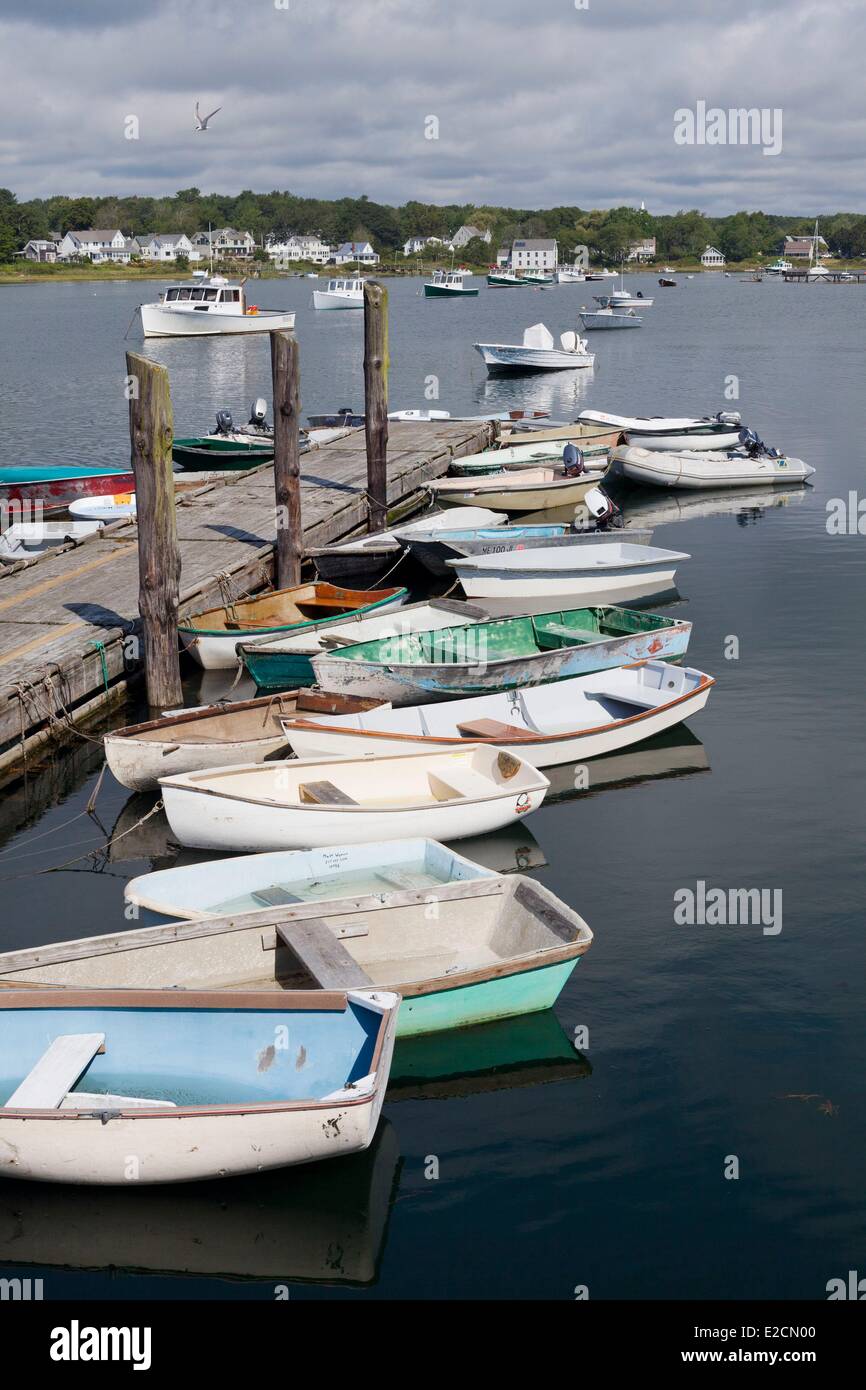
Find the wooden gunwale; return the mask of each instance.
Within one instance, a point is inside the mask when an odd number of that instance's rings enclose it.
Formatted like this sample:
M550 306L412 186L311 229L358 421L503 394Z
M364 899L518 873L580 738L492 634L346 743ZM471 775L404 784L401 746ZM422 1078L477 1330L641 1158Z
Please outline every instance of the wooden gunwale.
M695 688L660 705L592 728L546 734L528 732L524 734L504 736L473 736L469 739L458 737L370 730L347 729L345 732L353 737L365 737L412 741L468 747L472 744L494 745L523 743L530 744L546 744L594 735L634 724L655 714L664 712L699 695L716 683L715 678L702 673L702 680ZM302 718L286 720L286 725L335 734L343 732L333 726ZM623 669L634 669L647 663L642 661L624 666ZM599 672L599 679L603 678L605 672Z
M293 991L273 995L264 991L188 991L130 990L128 994L115 990L62 990L45 988L37 991L23 990L19 999L14 991L2 996L0 1007L32 1009L41 1003L61 1008L207 1009L264 1011L297 1009L342 1012L349 1007L351 991ZM375 1088L361 1096L335 1100L282 1101L218 1105L186 1106L149 1110L145 1108L106 1110L110 1115L130 1119L177 1119L338 1109L372 1104L376 1098ZM5 1119L91 1120L104 1113L98 1106L88 1111L0 1108L0 1123ZM368 1075L378 1072L383 1045L384 1023L380 1023ZM381 993L397 993L381 989Z

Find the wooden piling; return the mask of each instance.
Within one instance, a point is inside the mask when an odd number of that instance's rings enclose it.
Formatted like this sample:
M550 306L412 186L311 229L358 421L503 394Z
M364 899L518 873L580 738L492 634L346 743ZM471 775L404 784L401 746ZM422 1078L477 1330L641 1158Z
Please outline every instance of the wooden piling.
M369 531L374 532L385 528L387 514L388 375L389 365L388 328L388 291L376 281L366 281L364 288L365 347L364 362L365 405L365 427L367 458L367 485L369 512Z
M276 512L275 587L279 589L299 585L301 577L301 566L304 550L300 494L299 433L300 411L300 374L299 343L288 332L275 331L270 333L273 393L274 431L274 469Z
M126 355L132 468L135 478L139 568L139 609L143 632L143 654L148 700L154 710L183 704L177 630L181 562L177 534L172 456L173 418L167 369L131 351Z

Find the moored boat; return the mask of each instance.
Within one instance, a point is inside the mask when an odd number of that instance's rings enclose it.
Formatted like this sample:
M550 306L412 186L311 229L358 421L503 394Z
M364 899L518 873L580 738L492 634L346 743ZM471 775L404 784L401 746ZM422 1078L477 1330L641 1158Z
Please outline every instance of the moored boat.
M457 576L467 597L519 601L532 598L570 599L574 606L596 603L620 603L663 591L673 586L677 563L691 557L685 553L611 540L587 547L577 535L570 544L509 551L502 554L463 556L448 560L448 565Z
M369 701L354 700L352 696L329 696L319 692L305 691L292 694L175 711L154 720L113 730L103 737L107 764L118 782L136 792L155 789L161 776L244 762L262 762L286 756L288 751L278 718L304 709L309 712L338 713L369 705Z
M134 492L108 493L104 495L79 499L70 503L67 509L71 517L79 521L99 521L106 525L115 521L128 519L136 517L136 498Z
M103 529L103 523L95 520L51 521L15 522L0 534L0 563L14 563L20 560L32 558L65 545L78 544L101 533Z
M448 841L495 830L531 812L543 802L548 780L529 764L493 748L469 745L456 752L339 761L291 760L278 764L244 765L162 779L160 783L168 822L180 843L193 848L233 852L301 848L317 844L356 844L379 839L425 837Z
M410 554L434 575L444 576L453 574L446 561L463 555L477 555L500 554L508 551L570 544L576 536L584 543L608 543L616 533L600 530L577 531L570 523L549 523L534 525L516 525L499 528L484 528L472 527L431 532L415 532L406 538ZM629 528L620 535L636 545L651 545L653 532L649 529Z
M603 308L623 309L634 308L648 308L653 306L653 298L644 296L641 290L633 294L624 289L613 289L608 295L594 296L597 303Z
M528 468L476 478L448 478L431 481L425 485L436 502L444 506L473 506L486 504L499 511L525 513L553 508L575 506L583 502L588 492L598 485L601 474L595 471L569 476L561 465Z
M473 344L484 361L490 374L517 372L553 371L593 367L595 355L588 351L586 342L570 329L560 335L559 347L555 345L553 336L542 322L525 329L521 344L479 343Z
M19 502L39 503L45 512L65 510L76 499L123 492L134 487L134 473L128 468L73 466L11 466L0 466L0 503Z
M624 329L640 327L643 323L642 316L637 315L634 309L615 309L610 306L593 311L581 310L579 314L584 330L601 329Z
M500 287L507 288L526 287L532 283L528 280L507 271L500 271L498 272L493 272L487 275L487 285L490 287Z
M202 920L217 917L236 917L268 908L306 915L310 905L319 906L349 899L353 905L365 898L393 900L395 894L426 892L446 885L494 876L493 871L477 864L452 849L430 839L397 839L387 841L247 855L196 863L145 874L130 881L124 892L125 901L165 919ZM251 983L254 975L238 976L236 983ZM0 956L0 980L3 976L4 957Z
M347 691L397 706L521 688L602 670L650 658L676 660L686 654L692 624L652 613L607 606L596 606L546 612L533 616L504 617L457 628L366 643L317 656L312 662L319 686L332 692Z
M278 310L264 310L247 302L245 281L233 286L224 276L212 276L198 283L170 286L156 303L139 305L144 337L185 336L207 336L248 333L259 333L294 329L295 312Z
M621 441L621 431L596 429L587 426L582 437L578 432L580 427L576 427L573 435L568 439L539 440L529 437L520 442L453 459L450 466L450 476L467 477L480 476L514 468L562 464L564 451L570 443L579 449L587 470L601 472L606 470L609 450Z
M397 889L317 904L309 902L244 914L158 926L44 947L44 959L33 968L34 952L14 952L0 958L0 978L30 983L41 977L68 987L78 981L99 982L101 990L115 982L137 992L141 982L158 982L165 998L176 988L195 991L238 988L242 981L246 999L304 999L293 991L306 988L310 1007L348 991L350 1007L368 999L402 997L395 1027L398 1038L433 1033L549 1009L593 939L584 920L546 889L525 876L485 875L412 890ZM314 1051L300 1028L290 1034L287 1063L302 1074L322 1074L324 1036ZM248 1044L250 1066L261 1065L261 1052ZM156 1055L161 1058L176 1039L171 1037ZM203 1037L203 1046L212 1042L211 1029ZM226 1044L217 1052L217 1068Z
M662 451L629 446L618 448L612 456L612 469L631 481L645 485L687 489L717 489L806 482L816 469L800 459L771 452L752 452L746 448L736 451L680 452Z
M376 639L381 640L399 635L469 624L487 616L483 609L458 600L433 599L375 615L358 614L342 622L313 626L296 635L274 639L262 639L238 644L237 654L260 691L282 691L314 681L313 658L321 652Z
M287 738L297 757L334 757L413 752L458 746L468 740L493 743L541 768L602 756L654 736L682 722L705 707L714 679L696 670L652 661L509 692L396 709L385 703L369 711L334 716L299 713L281 720Z
M713 417L626 417L593 410L583 410L577 418L582 421L620 429L627 435L628 443L637 447L670 450L695 448L706 449L730 449L738 447L743 429L739 412L719 412Z
M329 281L326 289L313 291L313 307L317 310L364 310L364 281L357 277L337 277Z
M379 989L286 993L219 991L29 989L5 989L0 1000L0 1175L46 1182L105 1184L180 1182L261 1171L359 1151L372 1142L387 1086L400 996Z
M400 606L408 596L406 589L393 587L376 590L354 590L323 583L314 583L269 592L261 596L237 601L228 605L184 616L177 627L184 647L204 669L230 669L237 665L236 645L246 637L295 633L358 611L371 612Z
M450 523L448 513L432 513L426 517L405 523L400 528L363 535L352 540L322 547L311 547L306 550L307 556L313 559L320 578L331 582L346 583L363 579L370 583L377 582L393 569L405 546L402 537L410 535L415 529L434 529ZM506 515L483 508L473 509L477 515L476 524L494 526L506 520Z
M465 276L464 272L439 270L434 272L433 281L424 283L424 295L429 298L442 297L473 297L479 294L479 288L464 284Z

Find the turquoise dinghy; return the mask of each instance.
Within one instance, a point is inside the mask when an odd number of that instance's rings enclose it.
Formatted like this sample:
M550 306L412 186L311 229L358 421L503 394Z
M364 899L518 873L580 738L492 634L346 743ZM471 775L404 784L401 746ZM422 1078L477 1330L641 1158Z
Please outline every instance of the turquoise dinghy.
M167 924L0 955L0 982L30 984L135 988L144 983L166 990L230 989L271 990L388 990L403 997L396 1029L398 1037L441 1031L549 1009L593 939L587 923L544 887L520 875L493 875L427 887L271 907L258 912Z
M126 901L157 914L163 919L201 919L260 911L264 908L330 902L339 898L389 894L397 890L434 890L451 883L493 876L493 872L431 839L408 839L316 849L243 855L149 873L129 881L124 894Z
M168 994L162 990L126 990L8 990L0 1001L0 1175L87 1184L159 1183L255 1172L366 1149L373 1138L387 1082L399 998L384 991L261 994L237 991Z

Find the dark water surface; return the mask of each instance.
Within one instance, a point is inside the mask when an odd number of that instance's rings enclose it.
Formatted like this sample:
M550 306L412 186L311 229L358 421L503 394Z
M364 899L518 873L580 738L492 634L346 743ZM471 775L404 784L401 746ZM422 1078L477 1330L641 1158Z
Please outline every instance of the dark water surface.
M512 340L537 319L562 332L591 288L483 292L476 301L423 301L417 280L391 284L392 407L423 406L427 378L438 377L440 406L459 414L526 404L566 419L584 405L628 413L694 414L735 405L764 438L817 466L814 488L719 498L657 492L625 504L656 527L656 543L691 552L678 574L680 598L670 609L695 623L688 662L716 675L719 684L692 731L590 766L590 790L574 792L569 769L554 769L554 793L518 836L518 858L587 919L596 939L552 1014L398 1046L384 1126L372 1151L348 1162L189 1191L76 1191L0 1183L0 1263L45 1278L45 1296L272 1298L279 1282L296 1296L569 1297L584 1284L592 1297L823 1298L827 1281L863 1264L866 1041L864 1025L864 538L828 535L825 504L863 486L864 289L746 282L706 275L661 291L649 275L629 282L657 296L641 331L591 335L599 360L593 373L488 383L473 340ZM122 890L129 877L175 861L161 817L152 818L99 857L46 874L137 823L149 806L104 777L92 819L83 814L102 762L99 745L83 743L71 755L47 757L26 782L0 796L0 949L124 928ZM83 284L0 289L0 460L7 463L124 462L123 334L143 287ZM177 433L201 432L222 405L242 417L253 396L270 394L267 341L148 342L145 352L170 367ZM311 312L309 280L257 285L262 307L297 307L305 410L361 405L362 316ZM701 879L710 887L782 890L782 928L674 924L674 894ZM516 864L514 839L500 845L500 862ZM739 401L723 395L729 377L739 378ZM439 1179L424 1177L428 1156L439 1158ZM580 1053L571 1045L576 1027L589 1029ZM724 1178L732 1155L739 1160L739 1179Z

